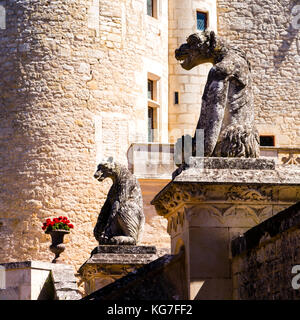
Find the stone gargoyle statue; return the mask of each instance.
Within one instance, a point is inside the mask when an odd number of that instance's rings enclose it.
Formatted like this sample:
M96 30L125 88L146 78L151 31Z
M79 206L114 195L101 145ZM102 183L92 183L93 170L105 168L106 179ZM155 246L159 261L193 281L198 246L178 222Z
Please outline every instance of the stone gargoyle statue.
M238 49L230 46L224 41L216 37L214 31L203 31L205 32L192 34L187 38L187 42L181 45L175 52L175 58L183 63L180 64L185 70L189 70L203 63L212 62L213 66L209 72L207 81L202 98L202 103L200 117L196 129L204 129L204 157L236 157L255 158L259 157L259 135L254 123L254 110L251 73L251 67L249 62L246 57L245 53ZM195 152L195 135L193 138L193 156Z
M145 219L143 211L143 203L140 186L134 175L124 166L118 163L114 162L112 158L108 158L110 159L103 161L98 165L97 170L93 176L100 182L107 178L112 179L113 183L108 193L107 198L100 212L94 231L94 236L100 245L136 245L140 237L143 230Z

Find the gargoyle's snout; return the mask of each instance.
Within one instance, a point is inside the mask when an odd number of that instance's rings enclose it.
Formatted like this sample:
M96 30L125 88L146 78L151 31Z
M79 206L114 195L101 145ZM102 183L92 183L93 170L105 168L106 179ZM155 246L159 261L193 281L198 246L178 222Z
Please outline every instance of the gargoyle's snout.
M99 170L95 172L94 177L96 179L100 182L104 180L106 177L105 172L103 172L100 170Z
M182 55L182 53L180 49L181 48L175 50L175 57L178 61Z
M180 47L175 50L175 57L176 59L180 59L182 56L186 56L188 54L189 50L190 49L188 44L186 43L185 43L180 46Z

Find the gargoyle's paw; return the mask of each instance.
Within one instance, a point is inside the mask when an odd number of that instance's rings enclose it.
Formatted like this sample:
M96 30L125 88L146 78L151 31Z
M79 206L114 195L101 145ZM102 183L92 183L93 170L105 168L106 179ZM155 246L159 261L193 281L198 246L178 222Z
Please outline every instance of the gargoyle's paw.
M103 234L102 234L99 239L99 244L106 244L108 241L109 240L107 236Z
M132 237L120 236L114 236L116 237L112 237L109 241L111 244L122 245L135 245L136 243L136 242Z

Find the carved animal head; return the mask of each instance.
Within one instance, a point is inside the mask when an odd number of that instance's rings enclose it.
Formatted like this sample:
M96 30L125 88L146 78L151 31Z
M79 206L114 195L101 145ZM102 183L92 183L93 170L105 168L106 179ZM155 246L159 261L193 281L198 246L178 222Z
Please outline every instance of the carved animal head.
M94 178L98 180L100 182L107 178L114 178L116 174L116 165L113 161L113 158L111 157L106 160L103 161L98 165L97 170L94 175Z
M181 65L184 69L189 70L198 65L202 63L213 62L213 56L214 50L216 46L216 37L214 31L205 31L201 33L196 33L189 36L186 43L182 44L179 48L175 50L175 58L180 61L182 61Z

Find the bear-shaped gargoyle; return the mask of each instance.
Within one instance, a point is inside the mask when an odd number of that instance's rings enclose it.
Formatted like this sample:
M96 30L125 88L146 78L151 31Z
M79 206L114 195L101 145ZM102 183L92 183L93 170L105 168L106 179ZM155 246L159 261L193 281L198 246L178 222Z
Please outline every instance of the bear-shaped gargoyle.
M259 157L259 134L254 122L254 109L252 85L251 67L246 55L243 51L236 47L231 46L223 40L217 37L213 31L204 31L206 32L192 34L187 38L187 42L181 45L175 52L175 58L181 62L182 69L189 70L203 63L211 62L213 66L209 72L202 99L202 103L200 117L196 129L204 132L204 157L222 157L255 158ZM193 139L193 153L195 153L196 143L196 133Z
M97 223L94 229L94 236L100 245L136 245L140 237L143 230L145 219L143 211L143 203L140 186L136 178L124 165L114 162L112 158L109 159L100 163L94 175L95 178L100 182L107 178L111 179L113 183L108 193L107 198L102 208L98 217Z

